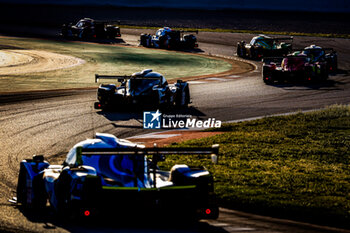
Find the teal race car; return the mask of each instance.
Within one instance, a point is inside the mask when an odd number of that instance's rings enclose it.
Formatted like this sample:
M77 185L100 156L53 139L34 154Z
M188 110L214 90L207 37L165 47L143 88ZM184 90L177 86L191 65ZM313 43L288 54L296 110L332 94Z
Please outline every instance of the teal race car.
M264 57L277 57L284 56L288 54L292 51L292 45L293 37L271 37L264 35L260 35L252 38L249 44L244 41L237 42L237 54L239 57L252 59L255 60L260 60Z

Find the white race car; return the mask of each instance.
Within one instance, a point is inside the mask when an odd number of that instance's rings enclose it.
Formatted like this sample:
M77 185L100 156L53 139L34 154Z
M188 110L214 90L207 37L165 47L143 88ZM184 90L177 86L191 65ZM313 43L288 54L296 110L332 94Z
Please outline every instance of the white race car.
M196 31L174 30L168 27L166 27L158 29L155 35L145 34L141 34L140 39L140 45L144 46L145 47L150 47L168 49L193 49L197 47L198 47L197 39L195 35L189 34L184 34L182 33L190 32L194 32L198 33L198 31Z

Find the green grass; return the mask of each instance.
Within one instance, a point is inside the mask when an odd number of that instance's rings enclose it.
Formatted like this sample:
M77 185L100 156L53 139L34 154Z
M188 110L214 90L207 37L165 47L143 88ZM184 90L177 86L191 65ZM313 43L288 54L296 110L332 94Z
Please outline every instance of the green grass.
M316 33L294 32L273 31L255 30L249 30L233 29L211 28L174 28L172 29L181 30L192 30L190 31L196 30L204 32L216 32L237 33L242 33L259 34L280 35L301 36L323 37L330 38L344 38L348 39L350 38L350 34L327 33ZM158 27L135 26L133 25L118 25L119 27L124 28L145 29L153 29L155 30L160 28Z
M325 110L309 113L302 113L288 116L272 117L251 121L224 125L220 130L225 133L211 137L188 141L174 146L209 146L213 144L220 144L219 165L212 165L209 160L187 157L178 162L190 164L205 165L213 174L215 178L215 188L221 206L239 209L282 217L290 217L304 220L350 227L350 106L333 106ZM168 160L167 166L175 162Z
M23 75L0 76L0 92L4 92L34 90L42 90L53 89L86 87L95 86L94 79L95 73L102 74L127 75L145 69L150 68L163 74L168 80L191 76L197 76L218 73L227 71L232 68L231 64L222 60L218 59L181 53L177 52L130 47L117 46L89 43L83 43L65 42L23 38L16 38L0 37L0 44L2 48L12 46L19 49L28 49L43 50L76 57L83 59L87 62L82 65L70 68L53 71L37 73L30 73Z

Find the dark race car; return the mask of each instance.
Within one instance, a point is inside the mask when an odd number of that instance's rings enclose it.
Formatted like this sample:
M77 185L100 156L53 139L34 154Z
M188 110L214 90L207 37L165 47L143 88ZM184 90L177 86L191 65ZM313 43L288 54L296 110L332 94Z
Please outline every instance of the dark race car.
M155 35L145 34L141 34L140 39L140 45L146 47L160 48L167 49L193 49L197 47L198 47L197 40L196 36L195 36L191 34L184 34L182 33L190 32L194 32L198 33L198 31L173 30L169 27L165 27L163 28L158 29Z
M115 84L101 84L98 89L97 94L98 101L94 105L96 109L101 109L110 108L117 109L133 108L133 109L149 107L150 108L159 108L166 109L174 106L181 107L187 107L190 102L190 96L189 83L179 80L174 84L168 84L167 80L160 73L154 72L150 69L139 72L135 73L130 76L119 76L95 75L95 79L96 83L100 79L115 79L122 84L118 86Z
M113 39L121 36L120 32L120 28L112 25L113 22L102 21L94 20L89 18L85 18L80 20L75 24L70 23L62 25L61 34L64 38L69 38L85 40L98 39Z
M218 207L215 200L212 175L203 167L192 167L182 164L176 164L169 170L160 170L157 164L161 161L165 161L165 156L174 155L211 155L213 162L217 162L218 145L208 148L148 148L125 140L119 139L110 134L96 133L96 138L79 142L69 151L63 165L53 165L44 160L44 156L35 156L31 159L26 159L20 162L20 168L17 187L17 202L28 210L44 208L47 204L47 199L52 208L63 217L69 219L73 217L109 216L116 220L128 213L133 217L139 217L144 218L152 213L174 217L189 216L199 219L214 219L218 217Z
M323 61L319 61L315 62L304 54L296 53L285 57L263 58L263 70L262 74L263 80L266 84L272 84L275 82L289 81L290 82L306 82L326 80L328 77L327 63Z
M338 69L337 54L335 50L331 48L323 48L319 46L314 45L310 45L310 46L304 48L301 52L303 54L307 55L311 60L311 62L326 62L327 69L329 73L336 73L337 69Z
M293 37L283 37L285 38L279 37L274 38L264 35L258 35L260 36L253 37L249 44L243 41L237 43L237 55L242 58L259 59L259 60L265 57L284 56L290 53L292 49L292 45Z

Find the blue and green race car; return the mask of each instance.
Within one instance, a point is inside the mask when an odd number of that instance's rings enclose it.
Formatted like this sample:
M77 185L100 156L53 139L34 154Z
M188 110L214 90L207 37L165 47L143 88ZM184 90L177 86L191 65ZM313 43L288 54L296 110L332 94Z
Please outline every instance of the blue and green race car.
M38 209L46 208L48 204L58 213L66 217L88 217L106 214L113 217L118 213L127 213L149 215L154 212L175 216L191 216L197 219L214 219L218 217L218 207L215 200L213 185L213 177L205 167L193 167L182 164L176 164L169 170L161 170L157 163L165 160L165 156L172 155L211 155L213 161L217 162L218 146L206 148L162 148L158 147L148 148L122 139L118 139L114 135L102 133L96 133L96 137L79 142L69 151L63 164L53 165L44 160L44 156L37 156L21 161L17 189L17 203L28 209Z

